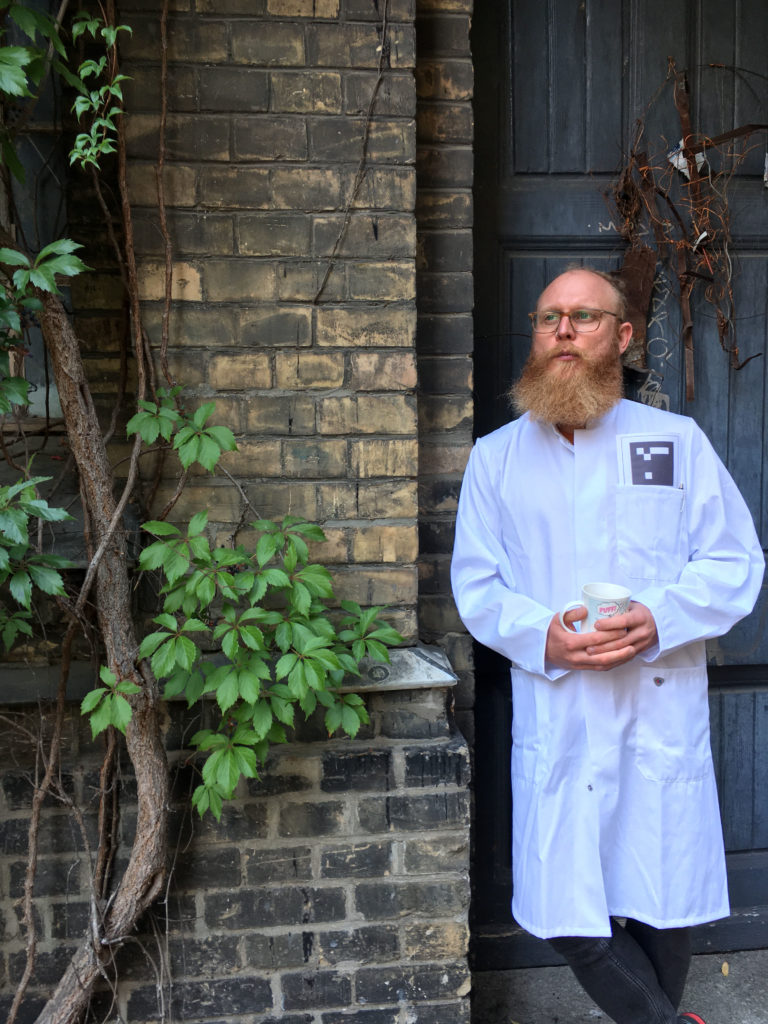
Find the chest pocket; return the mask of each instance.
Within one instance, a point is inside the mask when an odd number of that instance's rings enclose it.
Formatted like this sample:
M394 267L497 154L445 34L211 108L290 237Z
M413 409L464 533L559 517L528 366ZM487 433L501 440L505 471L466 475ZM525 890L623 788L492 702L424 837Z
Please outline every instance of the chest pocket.
M618 563L629 578L641 580L652 580L668 582L676 580L688 560L688 543L685 510L685 491L681 488L650 485L624 485L617 487L615 501L617 552Z

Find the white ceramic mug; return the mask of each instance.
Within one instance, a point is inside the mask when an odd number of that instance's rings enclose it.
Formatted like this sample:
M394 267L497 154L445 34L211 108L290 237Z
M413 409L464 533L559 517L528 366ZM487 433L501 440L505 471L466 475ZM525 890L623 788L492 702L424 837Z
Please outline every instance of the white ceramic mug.
M631 591L622 586L609 583L600 582L585 584L582 588L582 599L568 603L559 614L559 619L562 626L573 631L577 631L575 627L579 624L581 632L590 632L594 630L595 622L599 619L609 618L626 612L631 598ZM569 611L583 606L587 608L587 618L578 623L568 626L564 620L565 613Z

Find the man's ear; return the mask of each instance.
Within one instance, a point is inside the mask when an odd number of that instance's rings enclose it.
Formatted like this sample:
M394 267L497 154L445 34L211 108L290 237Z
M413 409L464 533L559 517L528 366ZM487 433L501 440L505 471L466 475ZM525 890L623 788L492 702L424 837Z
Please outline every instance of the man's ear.
M619 349L620 355L624 353L629 345L633 334L633 328L631 322L624 322L619 325L618 331L619 345Z

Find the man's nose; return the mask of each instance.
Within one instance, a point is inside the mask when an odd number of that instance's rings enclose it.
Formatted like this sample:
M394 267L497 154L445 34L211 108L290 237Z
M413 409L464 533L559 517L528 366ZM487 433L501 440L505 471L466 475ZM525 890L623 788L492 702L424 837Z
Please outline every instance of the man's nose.
M556 330L556 336L559 338L571 338L574 334L573 328L569 317L567 314L563 313L560 318L558 326Z

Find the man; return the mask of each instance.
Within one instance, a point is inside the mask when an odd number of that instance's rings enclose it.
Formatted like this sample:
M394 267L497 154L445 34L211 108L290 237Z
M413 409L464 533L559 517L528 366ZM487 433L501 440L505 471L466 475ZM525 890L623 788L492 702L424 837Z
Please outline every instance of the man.
M513 693L513 912L521 926L553 943L596 1003L618 1024L673 1024L702 1018L677 1013L690 960L690 926L729 914L722 835L709 740L705 639L720 636L754 607L765 564L748 509L708 441L691 419L622 399L621 357L633 333L619 286L599 272L577 268L557 277L543 292L533 315L532 352L512 397L523 416L476 442L461 491L452 568L452 588L462 620L477 640L510 658ZM599 620L591 632L576 631L587 609L571 610L561 625L558 611L595 580L630 587L633 597L627 613Z

